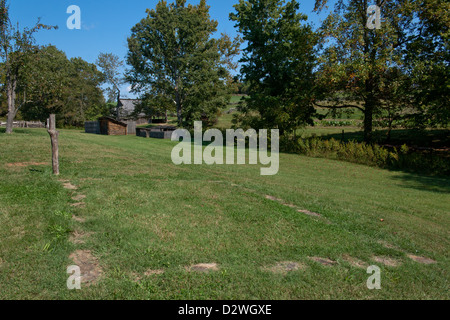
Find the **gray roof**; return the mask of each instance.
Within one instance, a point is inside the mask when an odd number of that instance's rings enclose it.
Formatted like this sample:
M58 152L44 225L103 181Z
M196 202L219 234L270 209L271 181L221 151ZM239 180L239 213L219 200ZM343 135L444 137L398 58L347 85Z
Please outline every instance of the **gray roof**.
M123 118L130 117L133 113L135 111L136 105L140 104L142 100L136 99L119 99L120 116ZM139 113L139 117L145 117L145 113L141 113L140 115Z

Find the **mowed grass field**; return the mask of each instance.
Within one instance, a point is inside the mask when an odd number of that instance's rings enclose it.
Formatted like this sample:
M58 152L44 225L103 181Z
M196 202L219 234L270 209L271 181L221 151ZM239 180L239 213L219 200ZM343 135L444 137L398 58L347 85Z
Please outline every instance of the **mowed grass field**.
M190 165L174 166L170 158L175 142L126 136L119 137L91 135L75 130L60 130L60 177L51 176L50 138L44 129L15 129L14 135L7 136L0 132L0 299L449 299L450 182L448 178L430 177L378 169L349 163L285 154L280 155L280 170L277 176L260 177L260 166L242 165L223 166ZM96 281L77 290L67 290L67 267L77 263L88 268ZM366 285L369 265L377 265L381 270L381 290L369 290ZM201 263L216 264L216 269L201 273L189 267Z

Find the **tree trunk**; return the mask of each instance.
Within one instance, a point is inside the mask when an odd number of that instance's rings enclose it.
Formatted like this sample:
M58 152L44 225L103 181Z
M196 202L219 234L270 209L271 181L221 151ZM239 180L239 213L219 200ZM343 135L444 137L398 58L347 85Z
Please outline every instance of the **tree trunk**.
M54 114L51 114L49 120L49 128L48 132L50 136L51 140L52 150L52 162L53 174L55 175L59 175L59 154L58 141L59 133L56 129L56 125L55 116Z
M181 108L177 108L177 112L178 124L181 128L182 125L182 117Z
M181 100L178 91L176 91L176 98L177 114L178 124L181 128L182 124L182 109Z
M386 143L390 143L391 139L391 134L393 127L393 116L392 118L389 114L389 119L388 130L386 136Z
M176 77L175 96L175 100L177 111L177 112L178 125L181 127L183 123L182 114L182 104L179 89L180 91L180 79L177 75Z
M7 96L8 114L7 118L6 133L10 135L13 131L13 124L17 111L15 106L16 92L15 93L16 85L16 79L9 74L8 74L6 78L7 86Z
M15 116L13 113L9 112L7 117L6 132L8 134L12 134L13 130L13 124Z
M365 103L364 120L364 141L368 143L372 142L373 124L374 101L374 100L370 98L368 98Z
M120 121L120 104L119 106L120 102L120 91L118 91L117 100L116 116L116 120L119 121Z
M375 78L373 72L369 71L368 79L365 82L365 86L366 96L364 100L364 140L367 144L372 142L373 125L373 115L377 102L376 98L374 94L375 86ZM372 51L372 56L370 62L371 66L375 60L374 51Z

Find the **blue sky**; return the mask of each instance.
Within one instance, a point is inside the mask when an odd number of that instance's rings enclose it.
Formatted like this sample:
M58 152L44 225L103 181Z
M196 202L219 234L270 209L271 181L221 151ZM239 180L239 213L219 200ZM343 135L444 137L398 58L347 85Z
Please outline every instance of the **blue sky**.
M159 0L38 0L10 0L10 12L12 23L19 22L21 27L34 25L39 16L42 23L50 25L57 25L59 30L41 31L36 35L37 44L42 45L51 44L64 51L69 58L80 57L89 62L94 63L100 52L112 52L124 60L127 52L126 40L133 26L146 16L145 9L154 8ZM218 33L227 33L233 37L236 33L233 23L228 18L230 12L234 11L233 6L239 0L209 0L211 17L219 22ZM70 14L65 13L70 5L76 5L80 7L82 24L81 30L70 30L65 26ZM309 21L317 26L320 22L320 18L312 10L314 6L314 0L301 1L301 11L309 16ZM125 85L122 89L123 94L132 97L127 91ZM188 0L189 3L197 4L200 0Z

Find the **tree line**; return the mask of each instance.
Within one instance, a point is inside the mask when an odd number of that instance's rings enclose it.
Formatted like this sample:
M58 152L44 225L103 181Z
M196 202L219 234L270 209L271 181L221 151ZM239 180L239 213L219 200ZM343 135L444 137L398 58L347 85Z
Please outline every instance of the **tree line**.
M176 113L179 126L191 127L196 120L203 120L204 126L213 125L221 111L229 102L230 94L237 90L247 93L234 120L235 126L246 128L278 128L284 137L295 137L298 129L313 122L318 107L331 110L356 109L364 113L364 138L371 142L374 120L386 116L390 124L399 119L417 128L447 126L449 122L449 45L450 7L448 3L437 0L337 0L335 6L318 29L312 27L297 0L239 0L229 17L235 24L239 36L232 38L225 34L216 37L218 22L211 18L206 0L200 0L197 5L187 4L186 0L159 1L154 9L148 9L145 17L132 28L128 40L127 69L123 78L118 71L122 64L119 58L111 54L101 54L95 66L80 59L67 59L63 53L54 47L38 47L31 45L32 34L42 28L53 28L38 23L34 29L22 31L14 30L9 22L5 0L0 0L2 11L1 34L3 96L8 108L8 122L20 105L22 115L42 120L50 111L58 113L65 122L75 124L91 117L109 112L99 88L102 83L109 83L108 99L111 103L120 93L119 84L124 81L131 84L132 91L142 98L141 111L149 115L171 111ZM378 5L381 13L381 27L375 30L367 27L369 5ZM316 0L315 11L319 13L330 4L325 0ZM12 78L12 70L20 70Z

